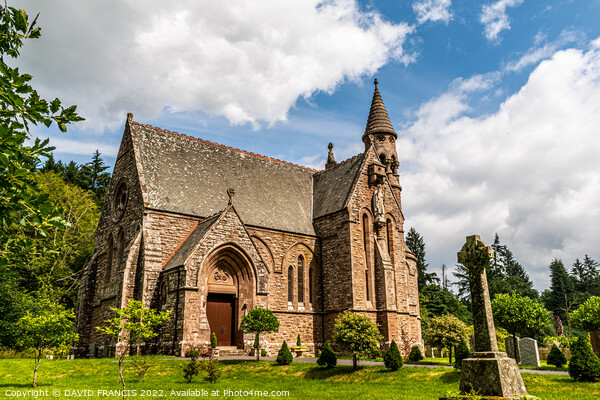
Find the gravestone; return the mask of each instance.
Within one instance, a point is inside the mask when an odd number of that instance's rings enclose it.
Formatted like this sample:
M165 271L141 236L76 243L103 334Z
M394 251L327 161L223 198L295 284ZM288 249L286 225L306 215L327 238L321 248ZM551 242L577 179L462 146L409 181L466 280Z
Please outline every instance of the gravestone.
M505 338L505 345L507 356L516 360L516 353L514 348L515 346L514 335L510 335ZM517 347L516 351L519 352L520 350L519 342L519 338L517 338L516 343L516 347Z
M469 273L469 281L471 293L474 328L474 349L469 358L463 360L461 365L460 392L465 394L473 391L482 396L517 397L527 394L520 372L515 360L509 357L503 352L499 352L497 343L486 274L486 267L493 255L493 249L480 240L478 235L469 236L458 255L458 262L464 265Z
M527 366L540 367L540 362L537 341L531 338L524 338L519 341L520 352L521 366Z

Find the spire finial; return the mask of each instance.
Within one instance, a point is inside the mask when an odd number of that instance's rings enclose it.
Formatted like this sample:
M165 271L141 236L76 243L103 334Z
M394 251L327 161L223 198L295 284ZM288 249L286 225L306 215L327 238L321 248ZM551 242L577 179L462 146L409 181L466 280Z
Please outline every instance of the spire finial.
M337 163L335 160L333 153L333 143L330 142L328 145L328 151L329 149L328 158L325 167L327 169L328 169L338 164Z
M366 140L369 134L389 134L397 139L397 135L393 128L384 104L377 86L378 84L378 80L374 79L375 88L374 89L373 97L365 131L362 137L363 142L367 143Z
M233 198L235 194L235 190L233 188L229 188L227 191L227 194L229 198L228 205L232 205L233 203Z
M376 77L374 80L374 84L377 88L378 82L378 81Z

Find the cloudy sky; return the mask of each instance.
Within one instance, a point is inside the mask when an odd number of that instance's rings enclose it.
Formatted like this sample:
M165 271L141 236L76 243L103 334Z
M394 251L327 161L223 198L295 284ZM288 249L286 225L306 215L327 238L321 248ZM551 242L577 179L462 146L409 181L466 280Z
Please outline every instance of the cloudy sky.
M138 121L315 168L324 166L328 142L333 141L336 158L341 161L363 150L361 141L376 77L393 124L399 135L398 146L406 230L413 225L424 237L431 270L438 271L442 263L452 266L466 235L477 234L490 243L496 231L528 271L539 290L549 286L548 265L553 258L560 258L568 265L587 254L600 261L600 0L494 0L479 2L460 0L369 1L338 0L324 1L299 0L227 1L187 0L168 2L155 0L47 1L22 0L17 3L31 14L40 13L41 39L27 43L18 62L23 70L35 76L34 84L45 98L60 97L65 103L76 104L86 120L62 135L54 129L40 129L35 132L39 137L50 137L58 158L85 163L98 148L110 165L114 163L127 111Z

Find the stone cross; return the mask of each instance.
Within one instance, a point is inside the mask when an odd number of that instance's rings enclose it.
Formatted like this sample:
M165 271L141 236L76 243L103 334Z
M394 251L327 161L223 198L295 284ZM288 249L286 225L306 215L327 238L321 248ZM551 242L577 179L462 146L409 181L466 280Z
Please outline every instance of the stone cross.
M467 236L466 242L458 254L458 261L466 267L469 273L469 279L473 314L474 330L474 352L497 352L498 348L487 280L486 271L486 267L490 259L494 254L492 248L481 241L479 235Z

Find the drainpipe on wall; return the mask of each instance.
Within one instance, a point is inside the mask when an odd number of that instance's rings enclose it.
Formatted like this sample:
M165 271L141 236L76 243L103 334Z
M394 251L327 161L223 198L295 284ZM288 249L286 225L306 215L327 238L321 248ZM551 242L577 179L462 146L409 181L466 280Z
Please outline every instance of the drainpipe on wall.
M177 275L177 282L176 301L175 303L174 330L172 346L172 353L175 354L175 350L176 346L178 329L177 328L178 320L179 308L180 286L180 276L181 268L178 268Z

